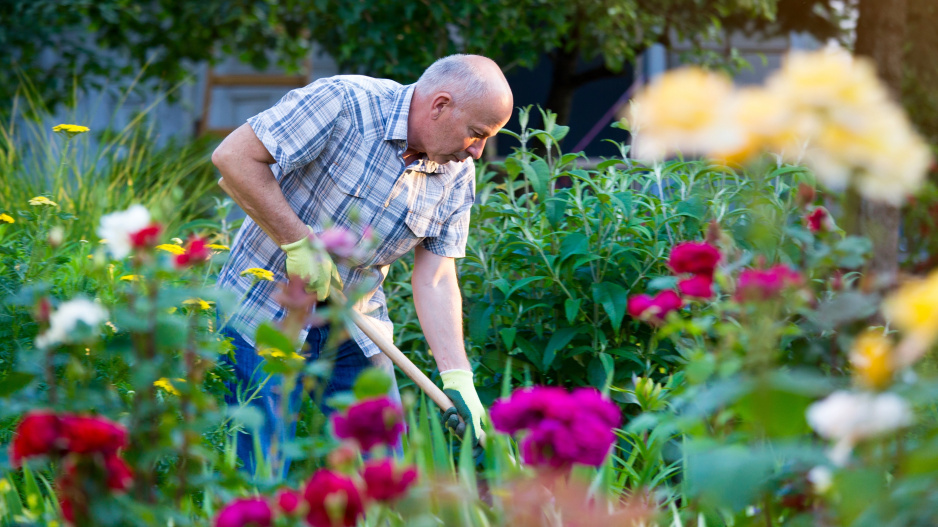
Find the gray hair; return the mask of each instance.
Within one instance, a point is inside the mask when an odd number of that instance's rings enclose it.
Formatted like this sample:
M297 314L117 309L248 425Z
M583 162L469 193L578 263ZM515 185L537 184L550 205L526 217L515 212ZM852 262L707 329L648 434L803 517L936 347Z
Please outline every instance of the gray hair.
M416 83L418 89L425 94L431 94L446 91L453 93L454 97L465 96L467 100L475 100L484 98L488 94L490 87L484 73L474 62L471 55L461 54L454 54L437 60L425 70Z

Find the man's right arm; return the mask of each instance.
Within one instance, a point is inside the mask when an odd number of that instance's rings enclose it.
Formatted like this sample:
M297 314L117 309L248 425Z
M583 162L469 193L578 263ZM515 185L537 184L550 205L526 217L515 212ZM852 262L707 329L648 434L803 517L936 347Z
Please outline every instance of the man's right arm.
M219 185L279 246L297 241L309 234L308 228L291 208L269 166L275 161L264 145L257 137L250 125L243 124L223 140L212 154L212 161L222 175Z

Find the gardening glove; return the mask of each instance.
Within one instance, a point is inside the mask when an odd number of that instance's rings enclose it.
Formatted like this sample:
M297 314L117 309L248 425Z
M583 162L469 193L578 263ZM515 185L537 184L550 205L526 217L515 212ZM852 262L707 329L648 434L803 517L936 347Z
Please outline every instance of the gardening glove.
M280 246L287 256L286 263L286 275L297 275L307 282L307 291L317 293L317 301L323 301L329 297L331 282L334 278L340 287L342 282L334 263L327 253L314 249L308 237L304 237L297 241ZM312 227L307 226L312 234L314 232Z
M465 435L465 428L467 424L471 427L471 435L474 454L480 453L482 448L478 439L481 428L481 420L485 410L478 396L473 383L473 373L466 370L455 369L441 372L441 377L443 381L443 391L451 400L455 406L445 410L443 417L444 424L462 439Z

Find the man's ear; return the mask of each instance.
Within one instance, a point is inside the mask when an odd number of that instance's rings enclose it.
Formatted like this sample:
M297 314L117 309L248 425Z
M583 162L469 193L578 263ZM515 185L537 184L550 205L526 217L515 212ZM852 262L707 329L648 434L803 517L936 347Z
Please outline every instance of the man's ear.
M453 100L451 94L447 92L439 92L433 97L430 117L434 120L438 119L443 113L446 108L450 108L451 110Z

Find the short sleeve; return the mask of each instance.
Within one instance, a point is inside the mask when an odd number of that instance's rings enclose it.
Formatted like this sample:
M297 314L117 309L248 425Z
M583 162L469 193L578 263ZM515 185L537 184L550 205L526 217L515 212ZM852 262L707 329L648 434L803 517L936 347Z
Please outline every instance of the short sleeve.
M450 199L459 199L459 205L449 219L444 222L438 236L423 238L422 247L439 256L455 258L465 257L470 223L470 214L475 198L475 174L474 165L471 161L467 164L469 168L464 174L460 174L460 178L465 180L466 184L456 188L450 195Z
M343 87L338 82L328 79L321 79L305 87L290 91L274 106L248 119L248 123L273 157L283 173L289 172L314 160L324 148L331 134L336 121L343 109L345 94Z

